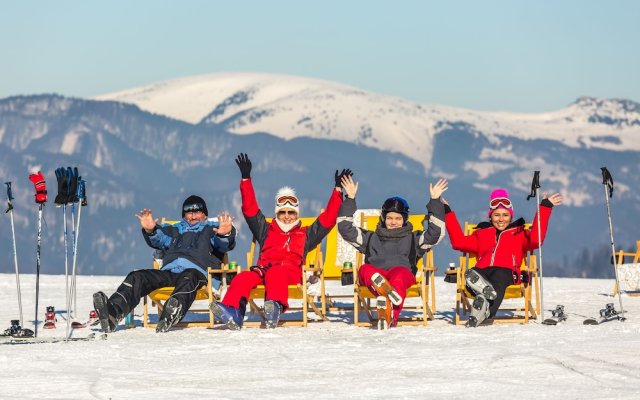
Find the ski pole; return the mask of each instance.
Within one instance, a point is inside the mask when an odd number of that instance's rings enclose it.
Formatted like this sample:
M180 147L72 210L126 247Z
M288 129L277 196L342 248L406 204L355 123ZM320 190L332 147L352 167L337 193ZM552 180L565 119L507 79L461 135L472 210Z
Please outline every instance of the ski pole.
M532 197L536 197L537 224L538 238L538 266L540 278L540 292L541 320L544 321L544 310L545 312L544 303L543 278L542 257L542 241L541 237L540 216L540 205L539 192L538 190L540 187L539 177L540 171L534 171L534 175L532 180L531 189L531 193L526 197L528 202Z
M618 295L620 306L620 310L623 315L624 311L622 301L622 292L621 287L619 283L617 261L615 255L615 248L613 234L612 222L609 199L613 193L613 179L610 173L606 167L601 167L605 196L607 210L608 222L610 234L610 239L613 263L614 263L614 268L616 284L618 288Z
M19 271L17 256L17 250L15 233L12 201L14 198L12 195L11 182L5 182L5 185L7 185L7 191L8 207L5 213L9 213L10 217L11 225L13 248L13 252L16 275L16 280L18 299L20 322L20 326L24 328L23 312L22 308L21 295L21 291Z
M85 181L81 180L79 182L78 180L77 195L79 203L77 224L74 228L74 235L72 255L72 295L74 303L74 312L77 312L77 302L76 290L77 288L76 283L77 249L78 242L79 236L79 229L81 216L81 212L82 208L81 203L84 197L84 189Z
M71 322L70 307L70 293L69 282L68 259L68 252L67 229L66 204L63 204L63 228L64 246L65 268L65 278L66 310L67 315L66 322L66 337L68 338L70 335L70 326Z
M38 323L38 310L39 288L39 281L41 254L42 223L43 207L47 200L46 182L40 170L38 173L29 175L29 179L34 185L36 193L35 196L35 201L38 205L38 231L37 236L36 259L36 289L35 312L35 322L34 336L37 337Z

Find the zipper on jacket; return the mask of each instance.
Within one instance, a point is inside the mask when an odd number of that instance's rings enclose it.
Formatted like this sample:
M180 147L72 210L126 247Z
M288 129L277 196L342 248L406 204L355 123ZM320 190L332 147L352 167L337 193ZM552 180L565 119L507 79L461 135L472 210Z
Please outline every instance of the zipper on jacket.
M514 228L510 228L501 232L498 236L496 243L496 245L492 253L491 261L490 265L493 266L494 266L494 262L495 254L499 245L499 242L502 235L503 234L509 230L516 229ZM515 263L514 261L513 263Z

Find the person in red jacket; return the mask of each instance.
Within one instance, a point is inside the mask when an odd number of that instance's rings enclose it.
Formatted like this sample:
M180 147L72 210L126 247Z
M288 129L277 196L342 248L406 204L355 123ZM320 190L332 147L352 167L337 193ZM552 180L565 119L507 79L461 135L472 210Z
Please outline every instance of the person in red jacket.
M277 326L280 316L288 307L288 285L302 283L302 266L306 259L307 252L316 247L336 224L339 209L342 203L342 192L341 181L343 176L352 174L350 170L344 169L341 173L335 172L335 186L325 209L311 226L302 227L299 217L299 202L294 189L287 187L281 188L276 195L275 213L276 217L269 224L258 205L250 176L252 164L247 154L241 154L235 159L242 176L240 187L242 199L242 212L251 231L260 248L257 264L234 278L222 302L213 302L210 307L216 317L230 329L239 330L242 326L248 297L251 290L261 284L265 284L265 298L264 309L266 328L273 328Z
M467 327L476 327L486 319L494 317L503 299L507 286L520 283L522 278L520 268L523 258L527 252L536 249L542 244L538 242L538 218L540 218L541 238L543 242L553 206L562 204L563 198L558 192L550 196L545 193L541 202L540 215L535 216L530 230L525 228L525 222L523 217L513 221L514 216L513 205L506 189L498 188L491 192L488 211L489 221L479 223L476 230L468 236L464 235L455 213L445 200L445 224L453 249L477 254L477 263L475 268L466 269L465 280L467 287L476 296L472 306L471 315L467 323Z

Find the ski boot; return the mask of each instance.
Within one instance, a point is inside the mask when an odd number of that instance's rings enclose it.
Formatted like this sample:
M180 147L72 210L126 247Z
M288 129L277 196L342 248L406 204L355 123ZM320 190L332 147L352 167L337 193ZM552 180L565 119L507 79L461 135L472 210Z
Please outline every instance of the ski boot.
M491 284L476 271L473 269L468 269L465 273L465 282L468 288L470 288L473 293L477 295L482 295L488 300L495 300L497 297L497 293Z
M480 294L474 300L472 304L471 315L468 320L466 326L469 327L476 327L481 324L484 320L488 318L490 312L489 309L489 302L484 295Z
M402 299L400 296L391 285L384 276L376 272L371 276L372 284L376 291L378 295L388 297L392 304L397 306L402 303Z
M34 332L30 329L26 329L21 328L19 320L11 320L11 326L5 330L3 334L0 334L0 336L10 336L16 338L25 338L34 336Z
M56 318L54 306L47 306L46 309L45 317L45 321L43 327L45 329L55 329L57 320Z
M93 304L103 332L108 333L115 331L118 324L122 317L109 302L107 296L102 292L96 292L93 296Z
M272 300L266 300L264 304L265 323L267 329L274 329L277 327L282 311L282 307L279 302Z
M240 309L230 306L225 305L220 302L213 302L210 304L210 308L214 314L215 317L230 330L240 330L243 324L243 315Z
M385 296L378 296L376 299L376 307L378 316L377 329L380 330L388 330L391 326L391 322L392 308L391 303L389 297Z
M162 312L156 327L156 333L162 333L166 332L174 325L179 322L183 315L182 310L182 306L179 302L175 297L171 297L166 301Z

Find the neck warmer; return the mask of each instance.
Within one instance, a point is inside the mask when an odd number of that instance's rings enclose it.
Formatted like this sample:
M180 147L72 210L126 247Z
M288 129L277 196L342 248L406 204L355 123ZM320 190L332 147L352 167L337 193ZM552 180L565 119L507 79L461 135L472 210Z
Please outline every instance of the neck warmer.
M381 240L391 240L400 238L404 237L408 235L413 231L413 227L411 223L407 222L404 226L400 228L390 229L383 227L382 223L378 223L375 233L378 235Z
M278 225L282 231L286 233L288 232L300 223L300 222L299 218L294 221L293 223L287 224L286 224L282 222L276 218L275 220Z

